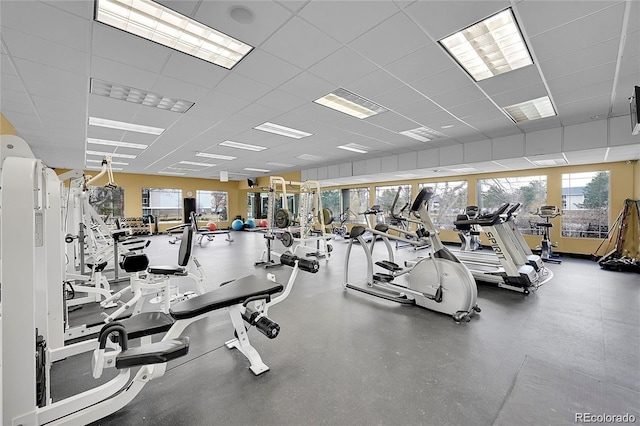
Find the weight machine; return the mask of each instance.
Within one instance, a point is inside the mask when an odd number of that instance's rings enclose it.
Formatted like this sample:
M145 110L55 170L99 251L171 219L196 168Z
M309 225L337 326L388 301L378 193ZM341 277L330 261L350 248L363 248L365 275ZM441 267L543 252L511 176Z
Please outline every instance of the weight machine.
M326 226L333 221L331 210L322 208L321 191L319 182L315 181L296 182L292 181L285 181L282 177L270 176L267 211L268 223L265 237L267 248L262 254L256 265L269 266L273 264L271 257L271 244L275 238L279 239L285 247L289 248L296 244L306 252L306 256L314 256L320 258L329 258L333 248L329 242L334 236L325 232ZM287 200L287 186L295 187L299 196L299 209L297 218L285 207ZM279 196L283 207L276 210L276 201ZM307 245L315 242L315 248Z

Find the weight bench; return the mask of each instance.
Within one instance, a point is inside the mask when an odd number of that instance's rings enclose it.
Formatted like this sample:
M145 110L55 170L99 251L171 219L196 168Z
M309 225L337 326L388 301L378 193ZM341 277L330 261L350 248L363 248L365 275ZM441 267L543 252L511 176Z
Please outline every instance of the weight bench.
M190 212L190 223L180 225L173 227L167 229L167 233L172 234L187 227L191 227L196 237L196 244L203 247L215 238L216 235L226 235L225 241L232 242L234 241L231 231L222 229L214 231L212 231L207 228L200 228L198 225L197 218L199 215L194 212ZM169 241L170 244L175 244L181 237L175 237L174 239Z
M99 378L105 366L115 365L119 369L159 363L165 363L188 353L189 339L180 335L192 323L209 316L212 311L227 308L237 337L224 343L229 348L237 348L249 361L251 370L256 376L269 370L254 347L250 344L245 321L250 325L254 325L269 338L276 338L281 327L263 315L248 318L244 314L246 305L253 301L261 301L270 302L272 295L283 291L284 287L267 279L251 275L234 281L215 290L175 304L168 314L160 312L144 312L126 319L113 322L104 326L99 335L99 347L94 353L94 377ZM166 333L160 342L149 343L130 349L127 343L129 339L148 337L160 333ZM121 351L106 351L107 336L117 333L117 341L120 345Z

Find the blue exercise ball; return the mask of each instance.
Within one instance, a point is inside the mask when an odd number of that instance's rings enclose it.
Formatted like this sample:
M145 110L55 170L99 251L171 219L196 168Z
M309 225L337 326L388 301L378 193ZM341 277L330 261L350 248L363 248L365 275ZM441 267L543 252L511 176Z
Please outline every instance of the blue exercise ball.
M254 229L256 226L255 221L252 219L248 219L245 221L245 225L249 227L247 228Z
M242 220L238 219L237 219L232 222L232 229L238 231L243 229L243 224Z

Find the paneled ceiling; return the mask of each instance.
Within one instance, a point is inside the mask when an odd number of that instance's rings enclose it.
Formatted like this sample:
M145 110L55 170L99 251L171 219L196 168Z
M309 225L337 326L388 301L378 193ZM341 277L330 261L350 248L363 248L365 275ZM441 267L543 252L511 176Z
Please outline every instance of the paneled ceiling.
M95 166L100 157L86 154L87 149L137 155L136 159L113 159L127 165L114 165L124 173L167 174L217 179L224 170L232 181L263 174L245 168L265 169L274 174L396 155L412 155L428 149L449 147L630 115L628 98L634 85L640 85L640 1L543 1L539 0L483 1L268 1L165 0L159 3L255 47L232 71L94 21L94 1L0 1L1 28L1 110L38 157L54 168L84 168ZM506 8L512 8L535 64L476 83L443 49L437 41ZM91 77L196 103L184 114L89 94ZM344 88L388 108L387 112L360 120L312 102L337 88ZM609 148L574 150L564 156L569 164L640 159L640 139L633 139ZM502 107L549 95L558 116L516 124L503 112ZM468 162L449 169L494 171L535 167L526 158L516 156L498 161ZM159 136L88 126L90 116L165 128ZM268 121L314 134L297 140L253 129ZM399 133L425 125L445 135L423 143ZM107 139L149 145L145 150L87 145L87 138ZM264 146L265 151L253 152L217 145L226 140ZM369 152L360 154L336 148L347 143L363 145ZM235 156L234 160L215 160L195 156L199 152ZM408 177L430 176L430 170L401 170ZM363 176L344 177L339 183L361 183ZM212 166L183 165L180 161L207 163Z

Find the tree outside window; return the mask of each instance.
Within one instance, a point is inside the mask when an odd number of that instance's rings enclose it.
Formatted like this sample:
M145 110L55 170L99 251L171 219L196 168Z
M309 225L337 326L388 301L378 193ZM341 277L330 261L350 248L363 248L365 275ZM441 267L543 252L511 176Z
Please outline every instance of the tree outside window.
M196 190L196 213L200 215L199 220L204 221L220 222L228 220L228 193L224 191Z
M562 236L580 238L605 238L608 232L610 188L608 171L572 173L562 175L562 198L563 202L562 227Z

